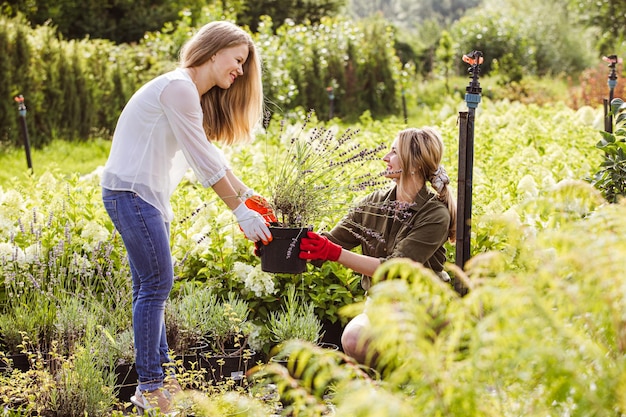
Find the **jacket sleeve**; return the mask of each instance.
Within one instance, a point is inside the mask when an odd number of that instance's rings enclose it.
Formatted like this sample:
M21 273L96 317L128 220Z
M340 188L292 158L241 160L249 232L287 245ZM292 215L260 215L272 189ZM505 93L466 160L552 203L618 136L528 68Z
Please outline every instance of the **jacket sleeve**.
M362 216L362 212L360 209L366 203L364 198L357 206L350 209L349 211L331 231L323 234L333 242L340 245L345 249L350 250L362 244L362 239L358 236L363 236Z

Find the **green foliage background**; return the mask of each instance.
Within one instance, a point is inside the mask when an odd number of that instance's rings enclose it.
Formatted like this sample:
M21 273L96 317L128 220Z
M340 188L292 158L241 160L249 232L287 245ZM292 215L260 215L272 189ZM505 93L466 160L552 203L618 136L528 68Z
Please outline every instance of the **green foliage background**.
M264 82L269 111L284 116L315 109L320 119L338 117L353 122L366 110L376 119L392 115L401 116L416 102L434 106L447 95L463 93L464 85L452 85L450 80L467 71L461 56L478 48L485 56L481 74L497 77L500 94L530 100L569 100L577 106L592 103L577 91L587 85L589 79L580 77L598 55L594 41L599 28L574 8L565 13L561 12L561 3L547 3L534 0L495 2L484 0L474 9L464 9L455 3L420 5L422 13L413 26L402 25L383 14L369 14L354 20L348 12L285 21L280 17L258 16L253 34L264 59ZM57 138L74 141L109 137L121 109L132 93L147 80L174 67L180 46L198 26L212 20L240 20L246 2L213 3L203 7L197 3L161 5L178 11L175 18L164 20L160 27L145 26L141 37L133 43L90 37L66 38L59 24L26 19L27 14L12 14L20 7L5 1L0 28L0 77L5 81L0 87L0 145L18 146L22 142L14 97L20 93L26 98L27 118L32 145L39 148ZM545 88L536 92L535 76L551 76L556 84L567 84L571 91L555 93ZM325 7L338 8L338 3L307 2L311 15ZM445 80L445 90L430 88L424 93L424 85L433 86L432 80ZM58 12L70 4L65 3L57 8L40 1L40 9ZM403 2L388 2L394 11L403 8ZM612 49L619 54L620 41L616 38ZM130 14L124 7L120 7L119 13ZM293 3L284 10L298 9Z
M300 393L319 392L321 381L333 381L336 409L346 415L364 416L433 415L576 415L611 414L622 409L623 370L621 324L621 287L624 205L609 205L593 187L583 180L600 164L602 153L594 148L603 118L598 108L584 107L576 111L560 103L542 106L484 99L479 106L476 121L472 239L472 258L465 271L473 288L467 296L459 299L449 286L442 285L415 265L394 262L384 267L395 279L382 283L370 294L381 351L385 352L380 372L384 383L371 385L361 379L349 377L338 361L317 368L315 380L295 379L290 387ZM128 270L123 258L102 254L123 254L122 242L113 233L99 198L98 171L80 177L63 174L81 169L68 160L60 170L32 175L20 174L2 183L0 195L0 223L3 243L15 242L27 255L33 243L55 268L42 270L23 260L3 261L1 274L6 277L27 270L59 298L65 292L87 294L93 281L108 289L101 308L129 301ZM234 291L250 303L253 319L262 322L269 311L280 309L286 288L294 285L299 296L314 305L318 316L327 320L344 320L357 312L363 296L356 275L335 264L311 269L300 276L274 276L276 293L258 297L235 275L235 262L255 266L259 262L231 216L213 194L190 179L179 188L173 200L178 219L172 226L172 248L177 261L178 282L201 281L223 294ZM271 129L250 146L225 150L235 169L249 185L263 193L272 179L273 159L285 149ZM423 111L422 116L442 131L446 146L444 165L456 183L457 113L464 108L462 101L450 99L444 107ZM365 115L352 128L361 128L363 143L390 141L405 122L396 118L375 120ZM97 315L112 333L129 320L120 309L108 308ZM82 144L79 149L93 146L95 163L102 160L105 143ZM316 415L310 401L325 401L308 394L301 415ZM96 267L81 270L95 259L107 260ZM342 213L328 216L325 223L333 225Z
M355 377L346 360L327 361L306 377L278 375L279 389L295 391L293 407L306 417L325 405L329 385L338 415L363 416L467 415L484 416L548 415L577 416L626 414L623 320L625 204L609 204L587 180L605 160L597 144L604 121L599 102L606 92L606 66L589 66L599 52L622 52L619 3L603 1L597 9L582 1L547 3L485 1L448 21L435 13L411 29L378 16L356 22L342 15L320 18L314 25L276 22L261 17L254 35L267 65L264 78L270 111L275 114L269 129L250 146L224 149L237 172L247 184L264 195L270 189L276 162L287 146L275 135L279 120L296 129L307 111L314 107L319 125L335 129L358 128L364 145L390 141L403 126L434 125L442 132L446 146L443 163L455 185L457 176L458 112L464 110L463 96L468 80L458 57L474 49L484 49L483 98L476 117L471 259L463 272L454 267L454 246L448 246L451 272L472 287L463 299L417 265L400 261L387 262L379 273L394 278L378 284L370 294L373 323L381 356L378 382ZM72 343L68 323L83 329L94 352L113 361L114 351L101 345L104 334L117 336L129 330L129 272L120 238L114 232L100 201L99 168L107 158L110 132L125 101L142 82L173 67L179 47L197 25L218 18L235 19L243 3L233 2L232 8L191 6L174 21L146 33L136 45L82 37L67 41L53 26L31 26L23 17L1 18L0 33L0 109L0 275L4 280L0 321L4 347L18 339L17 326L33 331L32 341L45 347L52 337ZM283 294L293 286L325 322L343 323L361 310L364 296L357 275L333 262L294 276L262 276L269 290L261 295L238 272L242 264L257 269L259 261L222 203L190 176L172 198L178 220L172 225L172 250L176 260L177 283L173 296L188 282L199 282L222 295L234 292L250 304L252 320L258 325L284 304ZM13 96L17 94L25 95L33 145L34 173L26 173ZM314 226L319 229L334 225L343 213L336 211ZM336 119L329 119L328 86L334 87ZM444 9L456 2L422 2L420 6ZM357 191L344 194L346 204L360 196ZM606 16L612 16L606 32L601 31ZM406 4L399 0L385 3L396 8ZM406 121L400 111L407 102ZM312 355L300 362L305 369ZM598 46L592 38L602 32Z

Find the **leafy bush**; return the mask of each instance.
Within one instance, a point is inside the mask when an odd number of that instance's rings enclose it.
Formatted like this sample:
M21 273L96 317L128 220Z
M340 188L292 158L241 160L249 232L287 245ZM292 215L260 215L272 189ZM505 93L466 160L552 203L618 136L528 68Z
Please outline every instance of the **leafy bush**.
M494 59L500 61L499 73L508 75L513 80L512 73L518 73L521 67L526 75L539 75L569 73L578 73L591 63L593 49L590 35L582 28L572 24L572 20L562 12L562 5L534 0L512 2L492 1L484 2L483 6L470 11L451 26L450 31L458 43L457 56L476 50L482 51L485 57L484 74L491 72Z
M604 158L600 168L590 180L593 185L601 191L603 196L611 203L615 203L621 198L626 196L626 105L623 100L618 98L611 101L611 115L615 116L614 126L614 133L601 131L602 138L596 145L597 148L604 152Z
M12 19L0 15L0 50L8 59L0 63L0 78L7 80L0 88L0 133L0 144L18 146L23 140L17 122L17 106L11 106L14 96L22 94L25 99L30 140L32 147L42 147L55 138L79 142L95 136L109 136L115 126L119 113L133 92L149 79L176 67L179 49L192 32L208 21L236 18L232 10L226 10L218 3L204 8L195 17L183 12L175 23L166 23L160 31L146 33L138 44L117 44L101 39L64 40L53 26L45 25L31 29L21 15ZM321 118L327 118L330 104L327 87L334 87L334 114L354 118L368 109L377 117L392 114L398 107L401 92L396 86L404 77L393 47L393 34L388 24L381 20L357 24L341 18L323 18L318 25L285 25L274 33L271 21L265 18L259 27L259 32L253 35L264 60L263 78L266 96L272 112L284 114L297 109L316 109Z
M339 352L312 356L303 349L297 349L298 377L274 367L280 391L292 391L292 405L304 416L334 406L338 415L363 416L465 415L486 416L519 415L612 415L625 412L621 398L623 359L624 264L626 215L624 204L607 204L599 191L581 179L589 176L602 160L591 144L603 119L599 109L585 107L574 111L561 103L542 106L483 99L476 115L473 189L472 258L464 273L449 267L472 287L464 299L421 267L396 260L385 265L379 274L392 278L374 285L370 309L382 354L374 379ZM6 291L27 290L55 302L66 296L80 297L99 313L101 329L129 329L130 277L123 244L109 222L100 201L97 173L83 178L47 173L18 178L0 189L0 270ZM248 303L250 321L266 322L270 311L280 311L287 289L293 285L302 300L313 304L320 319L343 320L360 311L363 292L358 287L358 276L333 262L297 276L272 276L257 270L258 261L231 214L217 201L213 191L202 188L191 176L175 193L172 203L180 219L171 225L172 251L176 260L177 292L186 280L208 286L222 297L232 291ZM258 190L266 189L275 165L269 155L285 146L273 136L242 147L224 149L243 182ZM451 99L442 109L424 111L442 133L446 146L443 161L453 182L457 174L457 109L462 102ZM354 129L361 129L363 146L392 139L403 124L394 119L375 121L365 113ZM323 222L334 226L343 213L331 213ZM6 315L11 304L4 304L0 315ZM69 314L58 322L66 324ZM100 343L89 348L104 349Z

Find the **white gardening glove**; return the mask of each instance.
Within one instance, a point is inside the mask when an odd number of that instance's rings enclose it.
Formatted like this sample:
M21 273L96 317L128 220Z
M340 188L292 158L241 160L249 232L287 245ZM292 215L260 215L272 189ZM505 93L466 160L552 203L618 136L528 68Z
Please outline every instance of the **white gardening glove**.
M272 239L272 236L265 219L257 212L248 208L243 202L232 212L236 217L240 227L246 237L250 240L256 242L260 240L265 244L269 243Z

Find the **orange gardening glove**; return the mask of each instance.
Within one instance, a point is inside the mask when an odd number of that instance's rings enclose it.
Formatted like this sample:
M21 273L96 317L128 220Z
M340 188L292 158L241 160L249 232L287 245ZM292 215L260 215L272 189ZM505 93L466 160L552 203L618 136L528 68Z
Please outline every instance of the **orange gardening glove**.
M277 219L273 210L265 198L259 195L252 195L244 201L245 205L250 209L255 211L261 215L268 223L276 223Z

